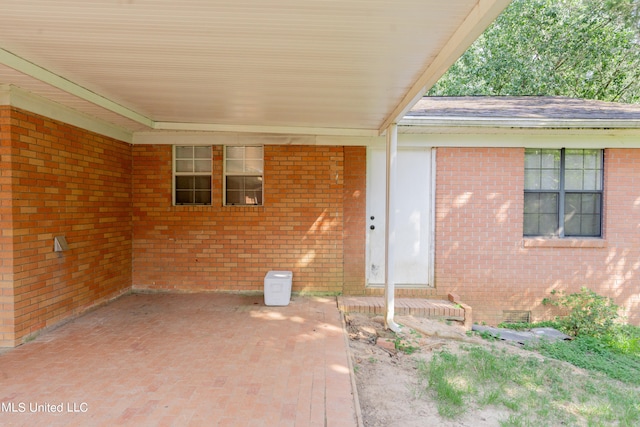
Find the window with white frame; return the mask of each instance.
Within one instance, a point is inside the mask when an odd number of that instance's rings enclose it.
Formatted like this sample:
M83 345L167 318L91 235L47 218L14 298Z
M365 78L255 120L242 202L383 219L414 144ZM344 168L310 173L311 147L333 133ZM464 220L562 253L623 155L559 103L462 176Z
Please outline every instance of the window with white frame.
M604 158L604 151L599 149L525 149L524 231L524 236L577 237L602 237L603 182Z
M226 146L224 153L224 165L225 205L263 205L263 146Z
M174 173L174 205L211 205L212 195L212 153L211 146L174 146L173 151L174 165L173 169Z

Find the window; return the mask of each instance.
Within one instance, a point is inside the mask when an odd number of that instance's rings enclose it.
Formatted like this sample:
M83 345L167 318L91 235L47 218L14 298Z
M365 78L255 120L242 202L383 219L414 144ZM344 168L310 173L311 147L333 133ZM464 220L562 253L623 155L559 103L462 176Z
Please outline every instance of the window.
M526 149L525 154L524 232L525 236L578 237L600 237L602 233L603 169L604 161L603 150L595 149Z
M263 193L263 146L227 146L225 149L224 172L225 176L225 205L262 205Z
M174 146L174 205L211 205L212 195L212 152L210 146Z

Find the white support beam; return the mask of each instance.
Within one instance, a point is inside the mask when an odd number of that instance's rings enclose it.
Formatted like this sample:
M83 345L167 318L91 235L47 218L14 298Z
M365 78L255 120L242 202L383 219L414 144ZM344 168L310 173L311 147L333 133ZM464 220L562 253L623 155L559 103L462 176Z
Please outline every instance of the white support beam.
M132 132L126 129L92 116L87 115L79 111L26 91L20 88L10 85L0 84L0 105L8 105L28 111L84 129L129 143L133 142L133 136Z
M154 122L145 116L134 111L60 76L46 69L24 59L10 52L0 48L0 63L5 65L20 72L84 100L92 103L122 116L144 125L153 128Z
M386 186L385 209L386 213L385 226L385 305L385 328L397 332L401 329L394 321L395 301L395 274L394 270L395 262L395 242L396 205L397 159L397 124L393 123L387 128L386 133L387 140L386 149Z
M383 122L379 130L381 134L392 124L402 119L408 111L437 81L500 14L509 4L512 0L478 0L476 5L467 16L457 30L440 51L436 58L425 68L419 77L409 89L400 102Z

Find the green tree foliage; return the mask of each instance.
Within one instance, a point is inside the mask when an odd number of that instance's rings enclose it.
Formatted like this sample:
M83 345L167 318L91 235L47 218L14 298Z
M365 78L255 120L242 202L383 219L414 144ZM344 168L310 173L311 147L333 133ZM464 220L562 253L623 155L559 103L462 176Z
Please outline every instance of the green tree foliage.
M433 96L491 95L538 95L561 96L640 104L640 27L639 12L640 0L513 0L511 4L462 56L427 94Z

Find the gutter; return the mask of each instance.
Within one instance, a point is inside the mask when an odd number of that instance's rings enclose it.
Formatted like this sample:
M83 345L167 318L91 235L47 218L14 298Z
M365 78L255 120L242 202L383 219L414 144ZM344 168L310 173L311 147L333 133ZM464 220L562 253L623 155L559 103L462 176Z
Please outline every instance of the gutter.
M400 126L433 127L447 127L508 128L559 129L640 129L640 120L616 119L572 119L512 118L497 117L499 118L457 117L423 116L405 116L399 123Z

